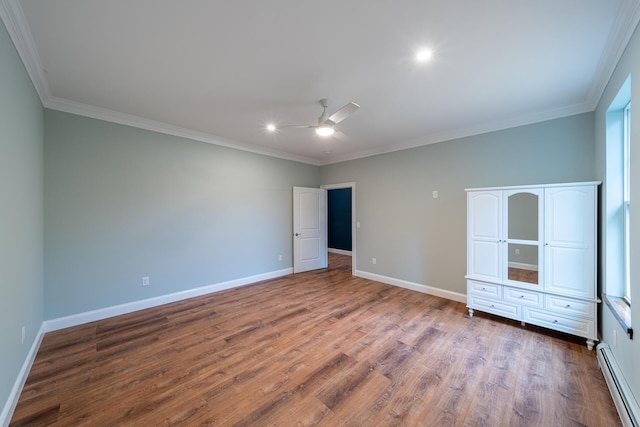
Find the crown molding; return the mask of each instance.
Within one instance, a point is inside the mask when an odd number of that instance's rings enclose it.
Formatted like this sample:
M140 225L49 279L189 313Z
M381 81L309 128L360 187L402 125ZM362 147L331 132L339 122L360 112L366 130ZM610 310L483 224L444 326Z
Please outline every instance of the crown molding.
M507 119L483 123L479 125L469 127L446 130L446 131L429 134L413 139L396 144L381 147L363 152L331 157L320 163L321 166L390 153L463 138L542 122L594 111L588 103L581 103L565 107L552 109Z
M169 124L111 110L71 101L62 98L50 97L42 104L45 108L128 126L206 143L272 157L319 166L318 160L276 150L272 150L248 144L244 144L211 134Z
M418 138L403 142L366 151L339 156L335 156L320 162L321 166L369 157L452 140L535 123L543 121L557 119L587 112L595 111L602 95L618 64L629 42L640 22L640 0L627 0L623 11L619 13L613 25L614 30L610 35L605 46L603 55L597 69L594 81L589 91L585 102L564 107L531 114L509 119L485 123L477 126L447 130L442 132L424 135Z
M176 126L115 111L76 102L53 96L50 91L38 52L19 0L0 0L0 16L10 36L41 101L43 107L64 112L157 132L188 139L240 150L262 155L319 166L319 161L316 159L261 147L229 140L210 134Z
M43 105L51 95L45 76L40 58L37 52L33 38L22 9L19 0L0 0L0 16L12 40L30 78Z
M594 111L602 95L640 20L640 0L627 0L613 25L613 30L607 42L592 85L588 93L586 102L509 119L490 122L470 127L447 130L443 132L429 134L408 141L364 151L322 159L311 158L230 140L214 135L110 110L55 97L51 94L40 58L19 0L0 0L0 15L44 107L51 109L125 125L258 154L319 166L353 160L481 134L587 112Z
M640 0L628 0L623 11L617 15L613 28L605 45L601 59L596 72L594 81L588 94L588 104L591 110L595 110L607 85L613 74L629 42L640 22Z

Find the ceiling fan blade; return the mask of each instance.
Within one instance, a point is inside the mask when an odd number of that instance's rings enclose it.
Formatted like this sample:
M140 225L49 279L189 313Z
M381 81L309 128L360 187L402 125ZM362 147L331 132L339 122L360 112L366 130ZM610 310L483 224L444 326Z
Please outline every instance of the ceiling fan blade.
M335 124L339 123L358 110L360 107L359 105L351 102L346 105L334 113L328 119Z
M318 126L312 125L281 125L283 126L278 126L275 128L279 129L283 129L288 128L286 129L297 128L315 128Z
M337 130L336 130L334 134L332 136L336 139L342 142L348 142L350 139L348 135L341 131Z

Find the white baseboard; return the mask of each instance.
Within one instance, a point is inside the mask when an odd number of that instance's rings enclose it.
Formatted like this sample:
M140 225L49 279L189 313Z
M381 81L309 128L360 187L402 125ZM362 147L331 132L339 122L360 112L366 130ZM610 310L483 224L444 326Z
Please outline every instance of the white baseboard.
M0 427L7 427L15 410L21 393L45 333L90 322L161 305L232 288L246 285L291 274L292 268L284 269L196 288L133 302L44 321L41 326L39 331L25 360L5 405L0 415Z
M151 298L99 309L45 321L43 324L44 332L49 332L65 328L79 325L157 306L232 288L254 283L287 275L292 273L292 268L283 269L271 272L228 281L155 297Z
M27 355L12 389L1 413L0 414L0 426L4 427L8 427L18 402L21 393L42 341L44 334L44 332L42 324L37 334Z
M630 387L629 387L623 374L615 359L615 357L608 344L604 343L599 343L596 348L598 362L621 420L624 427L635 427L640 425L640 407L634 397Z
M49 320L43 322L15 382L8 399L0 415L0 427L8 426L31 368L36 356L45 333L90 322L161 305L211 293L246 285L291 274L292 268L280 270L205 286L156 297L105 308Z
M463 294L445 290L438 288L394 278L380 275L360 270L356 270L355 275L360 277L411 290L444 298L455 301L465 303L467 302L467 298L466 294Z
M63 317L44 321L25 361L3 410L0 416L0 427L8 426L18 401L20 395L45 333L90 322L182 300L215 292L292 274L292 267L267 273L247 277L156 297ZM363 271L356 270L356 276L424 293L460 302L466 302L466 295L428 286Z
M328 248L328 252L333 253L344 255L352 256L352 251L342 250L343 249Z

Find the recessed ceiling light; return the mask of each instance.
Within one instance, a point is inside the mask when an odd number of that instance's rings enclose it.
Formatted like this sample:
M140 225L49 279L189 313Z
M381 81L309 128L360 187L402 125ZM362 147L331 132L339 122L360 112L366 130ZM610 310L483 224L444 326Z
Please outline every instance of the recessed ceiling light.
M267 124L266 129L270 132L274 132L276 130L276 126L272 123L268 123L270 124Z
M429 61L432 57L434 52L430 49L422 49L417 52L415 56L416 61L420 63L424 63Z

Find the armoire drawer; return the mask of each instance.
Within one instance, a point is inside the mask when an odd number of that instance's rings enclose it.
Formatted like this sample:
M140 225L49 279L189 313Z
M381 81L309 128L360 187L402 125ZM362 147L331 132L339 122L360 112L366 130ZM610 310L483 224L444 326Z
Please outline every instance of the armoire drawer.
M468 306L471 308L505 317L506 317L518 320L520 316L521 307L517 305L506 303L500 300L496 300L475 295L468 295Z
M503 299L514 303L526 305L534 307L543 307L543 295L538 292L526 290L516 288L504 287L504 295Z
M595 314L595 303L554 295L545 295L545 309L559 313L568 316L573 317L580 316L578 317L594 318Z
M523 307L523 322L537 325L587 338L595 339L595 323L592 319L580 318L568 318L551 311L535 309L527 307Z
M502 298L502 286L500 285L482 282L468 281L468 292L478 295L484 295L489 297L498 298Z

